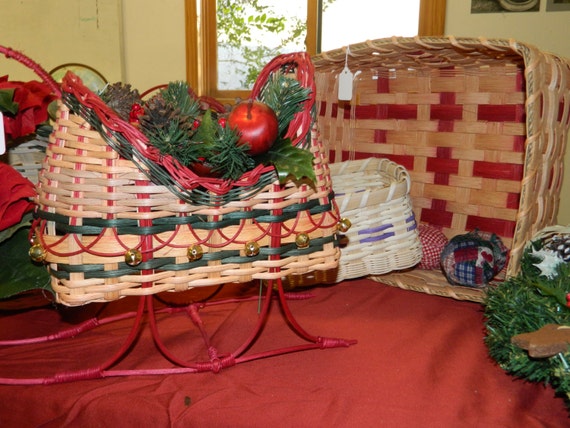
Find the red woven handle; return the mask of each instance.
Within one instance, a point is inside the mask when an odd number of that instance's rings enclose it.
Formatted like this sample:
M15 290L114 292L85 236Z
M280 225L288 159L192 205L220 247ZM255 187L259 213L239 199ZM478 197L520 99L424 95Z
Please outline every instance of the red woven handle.
M0 53L4 54L8 59L13 59L17 61L30 69L36 73L51 89L58 97L61 97L61 92L59 84L53 79L49 73L45 70L37 63L22 53L6 47L0 45Z

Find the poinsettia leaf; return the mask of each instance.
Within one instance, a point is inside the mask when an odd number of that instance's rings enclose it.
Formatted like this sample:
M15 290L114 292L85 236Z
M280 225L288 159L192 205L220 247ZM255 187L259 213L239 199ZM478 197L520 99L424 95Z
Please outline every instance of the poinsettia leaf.
M18 103L13 101L14 91L15 91L14 87L9 89L0 89L0 110L4 113L9 113L15 115L18 111L18 107L19 107Z
M259 157L259 161L266 164L272 164L277 171L280 183L283 184L287 179L300 180L305 177L314 182L317 180L313 168L313 154L308 150L293 146L289 139L280 139L274 143L268 152Z
M20 222L12 226L2 230L0 230L0 243L10 238L19 230L23 228L30 228L33 215L31 212L27 212L22 218Z
M29 228L20 228L11 238L6 240L0 244L0 271L2 274L0 277L0 299L7 298L23 292L38 289L42 289L53 293L51 286L49 275L44 265L33 263L29 258L28 253L30 246L28 239Z

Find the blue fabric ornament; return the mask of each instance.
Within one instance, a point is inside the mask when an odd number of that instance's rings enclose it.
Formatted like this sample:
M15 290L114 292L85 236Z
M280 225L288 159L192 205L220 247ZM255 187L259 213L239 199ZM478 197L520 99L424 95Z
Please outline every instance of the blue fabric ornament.
M506 265L508 250L497 235L476 230L466 234L453 237L442 251L441 256L441 266L449 284L473 287L485 287Z

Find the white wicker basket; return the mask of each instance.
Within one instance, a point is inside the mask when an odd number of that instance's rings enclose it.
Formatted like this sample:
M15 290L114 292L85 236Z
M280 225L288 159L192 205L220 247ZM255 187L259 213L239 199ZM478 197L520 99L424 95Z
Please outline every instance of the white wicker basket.
M410 185L410 178L405 168L387 159L379 158L369 158L361 160L349 161L330 165L333 186L341 215L350 220L352 226L345 234L347 242L341 249L342 255L336 281L370 275L377 275L414 266L421 261L422 251L417 226L409 195Z
M36 138L17 145L8 149L8 160L11 166L35 184L38 182L38 178L39 172L42 167L42 163L46 155L47 139L36 137Z

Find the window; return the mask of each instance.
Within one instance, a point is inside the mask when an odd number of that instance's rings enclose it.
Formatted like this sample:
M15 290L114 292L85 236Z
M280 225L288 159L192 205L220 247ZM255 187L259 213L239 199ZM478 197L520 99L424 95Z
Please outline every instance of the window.
M187 80L198 94L212 96L224 102L233 103L236 98L248 96L250 86L261 66L278 53L305 50L311 54L343 46L369 38L386 37L393 35L410 36L417 34L424 36L443 34L445 11L445 0L398 0L381 7L383 14L378 13L379 0L289 0L285 1L265 0L186 0ZM392 5L399 6L406 20L395 27L389 26L398 12ZM353 22L343 22L345 16L354 16L354 4L363 15ZM411 14L419 17L418 21L407 19ZM379 36L376 28L382 28L385 32Z

